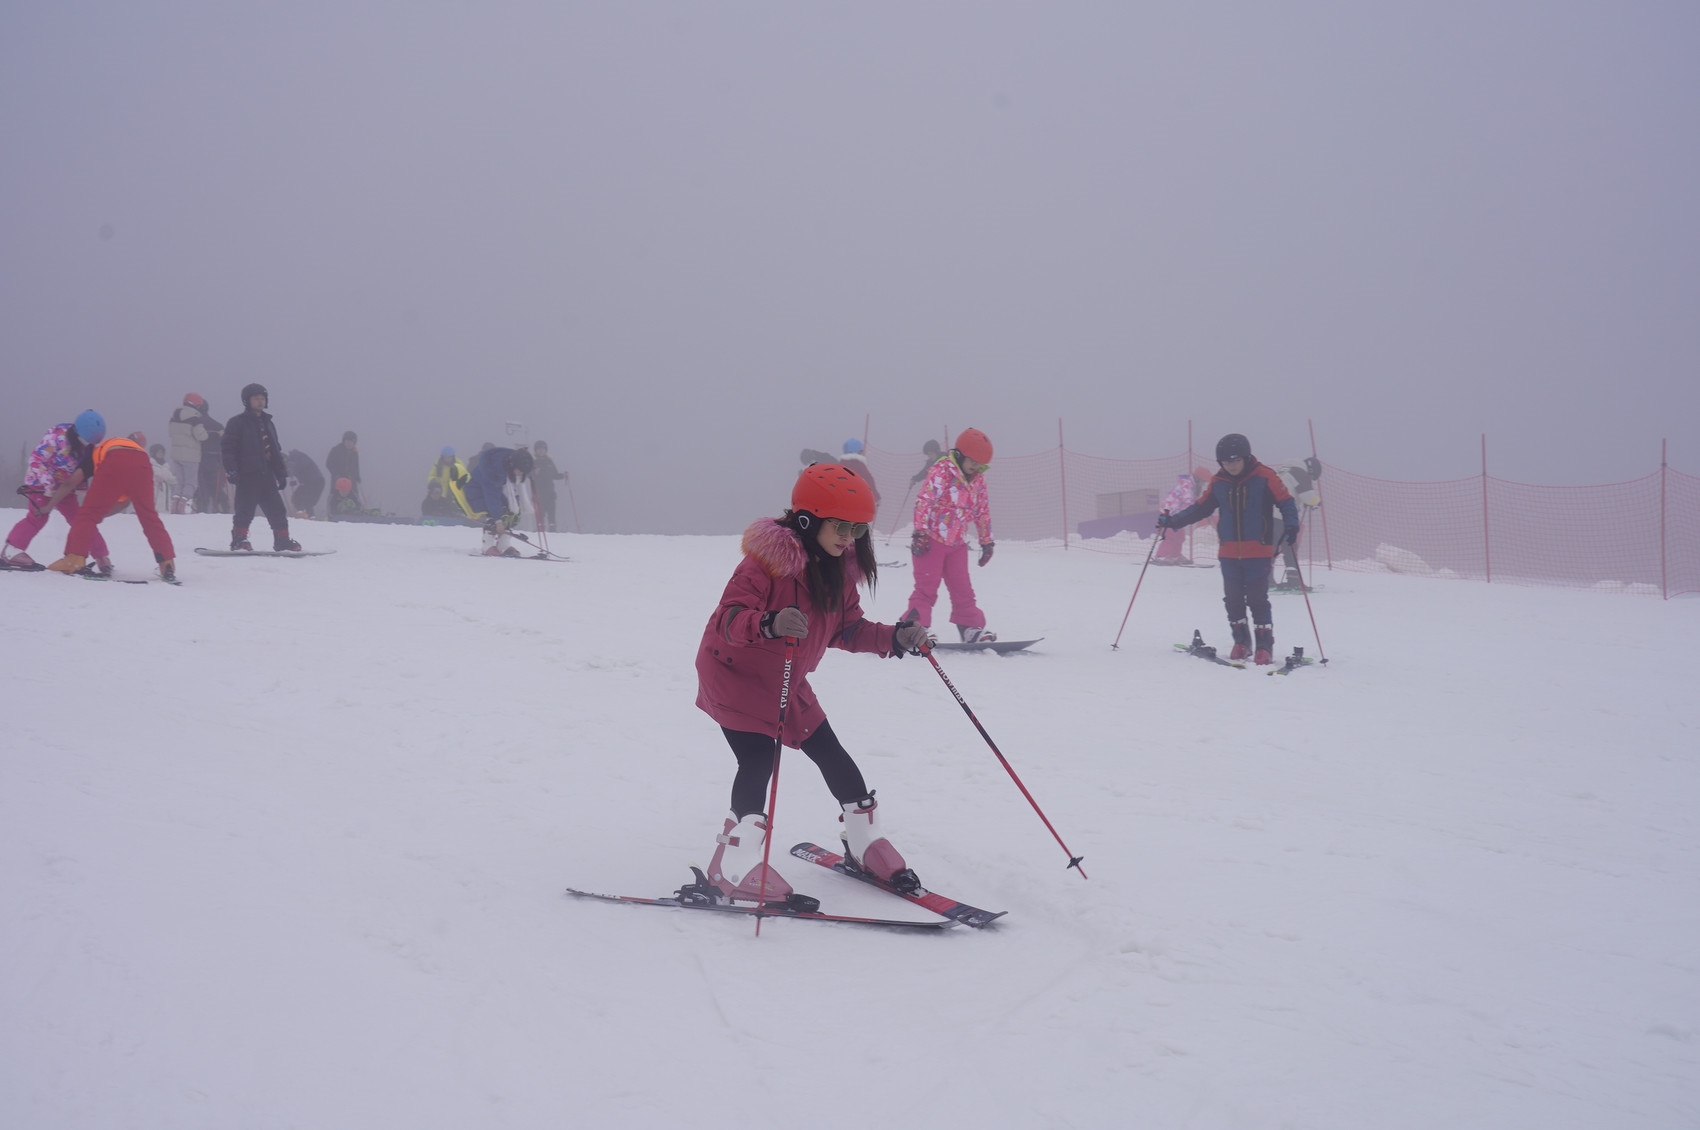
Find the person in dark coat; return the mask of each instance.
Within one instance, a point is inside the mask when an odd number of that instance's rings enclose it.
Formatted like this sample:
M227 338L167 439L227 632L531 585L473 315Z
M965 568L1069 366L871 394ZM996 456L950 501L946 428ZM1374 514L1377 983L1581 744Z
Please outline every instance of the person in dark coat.
M235 487L231 549L252 551L247 531L257 508L263 511L273 531L273 551L299 551L301 546L290 538L287 514L281 493L288 480L288 467L270 414L266 412L270 397L263 385L254 383L242 389L243 412L227 421L224 430L221 455L226 477Z
M1159 513L1158 531L1182 528L1219 511L1218 562L1224 584L1224 603L1235 643L1229 658L1242 659L1251 653L1259 666L1272 663L1274 645L1272 615L1268 592L1275 549L1297 537L1299 520L1294 500L1278 473L1254 459L1247 437L1234 433L1221 437L1216 454L1221 469L1210 481L1201 500L1175 514ZM1246 620L1248 607L1255 626L1255 640ZM1274 519L1278 510L1282 520L1279 530Z
M547 442L539 441L534 445L535 457L535 466L532 479L545 530L552 532L557 531L556 511L557 499L556 481L565 479L566 475L560 471L550 456Z
M201 407L206 435L202 442L202 454L198 469L193 502L196 512L203 513L230 512L223 489L222 462L223 426L212 417L208 403L203 399Z
M346 431L341 442L330 450L325 465L329 477L333 480L347 479L352 486L348 493L356 501L356 509L364 505L361 489L357 435L352 431Z
M290 477L297 482L291 498L291 508L297 518L312 518L326 484L325 477L311 458L299 450L291 450L287 457L287 465Z

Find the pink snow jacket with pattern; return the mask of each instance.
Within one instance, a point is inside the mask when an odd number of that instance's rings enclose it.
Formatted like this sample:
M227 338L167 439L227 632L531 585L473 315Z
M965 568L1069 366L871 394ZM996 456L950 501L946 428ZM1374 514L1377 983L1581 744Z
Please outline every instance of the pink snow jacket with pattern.
M87 477L93 473L90 449L85 446L81 453L74 451L68 437L72 424L60 424L49 430L31 454L23 487L48 495L67 482L80 467Z
M852 556L845 560L845 591L838 611L813 607L804 575L808 554L797 534L768 517L749 525L742 538L743 560L735 570L705 628L696 659L700 690L695 704L724 728L776 736L784 665L784 640L763 638L758 629L763 613L796 605L808 616L808 634L797 642L791 675L784 744L796 749L827 717L807 680L830 646L849 651L892 655L895 627L864 619L856 588L862 576Z
M914 529L926 534L932 543L946 547L963 544L970 523L975 526L981 545L992 542L988 497L984 473L969 482L952 455L947 455L934 463L928 471L917 496L914 512Z

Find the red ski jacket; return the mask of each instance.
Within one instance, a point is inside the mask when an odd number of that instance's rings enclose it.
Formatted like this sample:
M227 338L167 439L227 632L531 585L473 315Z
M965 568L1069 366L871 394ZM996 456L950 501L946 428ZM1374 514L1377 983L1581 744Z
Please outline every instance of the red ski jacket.
M807 680L830 646L849 651L892 655L895 627L864 619L856 588L861 576L852 559L845 562L845 589L839 610L814 608L803 576L808 555L797 534L768 517L751 524L742 537L743 560L735 570L703 632L696 660L700 688L695 704L724 728L776 736L784 662L784 640L762 638L759 627L763 613L796 605L808 616L808 635L798 640L793 663L784 739L794 749L820 726L826 716Z

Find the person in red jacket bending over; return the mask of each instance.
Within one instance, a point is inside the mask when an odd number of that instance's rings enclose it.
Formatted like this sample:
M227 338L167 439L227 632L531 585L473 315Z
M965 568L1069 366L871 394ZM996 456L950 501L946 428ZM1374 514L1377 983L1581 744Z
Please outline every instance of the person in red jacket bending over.
M1233 432L1221 438L1215 451L1221 470L1210 480L1203 498L1175 514L1159 514L1158 530L1180 529L1216 512L1220 513L1218 561L1224 585L1224 603L1235 643L1229 657L1237 660L1253 654L1256 665L1271 664L1274 647L1272 613L1268 594L1272 561L1276 548L1296 538L1299 526L1296 504L1280 476L1254 459L1247 437ZM1246 625L1248 607L1255 624L1255 632ZM1278 509L1283 521L1278 533L1274 519Z
M731 806L708 869L709 894L718 899L763 902L793 901L793 888L762 857L770 820L765 812L768 783L774 768L787 640L795 641L782 739L787 747L799 748L815 763L840 806L847 859L856 866L905 890L917 889L919 881L879 826L876 801L854 760L840 742L807 680L829 647L890 657L917 651L925 639L925 628L913 623L886 625L863 618L856 586L874 587L878 570L868 530L876 509L871 487L846 466L828 463L811 465L800 473L783 517L758 519L742 535L743 561L737 566L704 630L696 660L699 683L697 705L720 725L738 763L731 790Z
M129 438L112 438L103 440L94 446L92 456L93 476L83 503L72 521L65 545L65 555L47 567L52 570L71 574L84 570L101 521L127 501L132 504L164 580L175 582L174 547L156 508L152 460L141 444Z

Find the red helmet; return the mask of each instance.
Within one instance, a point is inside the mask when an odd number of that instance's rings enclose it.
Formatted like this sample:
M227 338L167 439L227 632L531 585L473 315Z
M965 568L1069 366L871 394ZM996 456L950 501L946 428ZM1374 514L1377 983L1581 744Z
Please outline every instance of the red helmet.
M975 428L968 428L959 434L954 444L955 449L968 459L981 464L990 464L993 456L993 446L987 435Z
M791 509L809 512L820 518L833 518L854 522L873 522L877 507L871 487L850 468L835 463L817 463L805 468L799 475L792 490Z
M191 392L184 395L183 404L199 408L204 408L206 403L203 397L197 393Z

